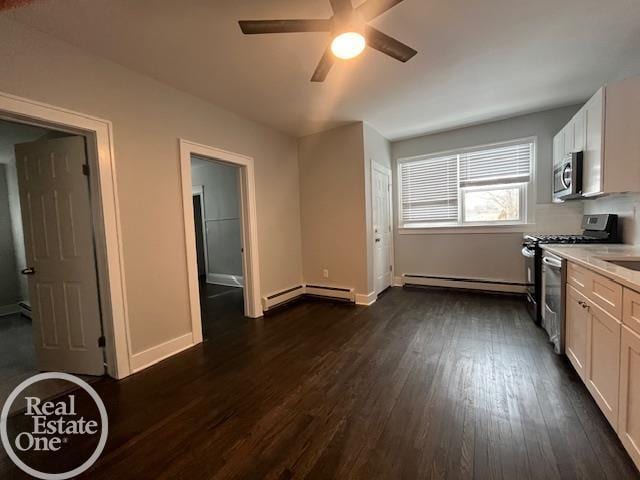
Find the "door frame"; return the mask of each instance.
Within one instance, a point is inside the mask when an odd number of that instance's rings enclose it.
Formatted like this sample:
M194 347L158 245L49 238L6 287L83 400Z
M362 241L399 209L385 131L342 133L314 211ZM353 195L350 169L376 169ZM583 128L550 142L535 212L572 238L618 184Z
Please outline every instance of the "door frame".
M192 197L199 197L201 212L202 231L203 239L203 243L205 266L205 276L207 276L209 272L208 246L207 235L206 218L204 194L204 185L198 186L192 186Z
M389 288L394 286L395 280L395 233L393 209L393 180L392 169L377 162L372 158L371 163L372 174L371 175L371 193L372 205L371 203L372 227L373 227L373 203L375 188L374 172L377 171L388 176L389 180L389 193L388 197L389 207L389 219L391 230L390 247L391 277ZM372 269L373 267L374 292L377 294L375 283L375 253L374 253ZM375 232L373 228L371 230L372 237L372 245L375 245Z
M89 170L97 173L89 176L89 186L92 202L92 221L94 230L98 276L98 284L103 330L106 341L105 349L108 375L119 380L131 374L131 356L130 329L126 297L119 200L116 178L116 168L114 158L113 127L111 122L81 113L0 92L0 118L18 123L57 130L84 136L86 140Z
M199 288L197 272L197 257L195 245L195 230L192 197L192 187L191 160L192 155L213 161L225 163L239 167L240 175L240 205L242 233L244 292L244 302L245 316L252 318L260 318L263 314L260 296L261 290L260 281L256 197L254 161L251 157L200 144L179 138L180 163L187 264L193 337L196 344L202 342L202 322L199 299Z

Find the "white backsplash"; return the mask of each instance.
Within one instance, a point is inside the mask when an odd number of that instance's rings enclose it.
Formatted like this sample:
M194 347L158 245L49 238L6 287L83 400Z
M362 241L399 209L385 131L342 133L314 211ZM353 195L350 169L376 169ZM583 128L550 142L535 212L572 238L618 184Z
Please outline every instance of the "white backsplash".
M640 209L640 194L618 194L592 200L584 201L584 214L590 214L613 213L619 215L619 221L621 224L623 243L636 245L640 243L640 224L638 217L638 212Z
M549 203L536 205L535 220L535 225L531 225L528 230L531 232L543 234L577 234L582 233L581 223L584 211L583 202L578 200L557 204Z

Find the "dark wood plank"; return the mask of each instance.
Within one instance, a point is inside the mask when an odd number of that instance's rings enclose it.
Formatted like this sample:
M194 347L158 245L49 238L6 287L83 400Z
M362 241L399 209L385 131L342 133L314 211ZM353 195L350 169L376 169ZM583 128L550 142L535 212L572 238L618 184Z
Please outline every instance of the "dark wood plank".
M110 415L110 438L102 458L84 478L96 479L129 478L268 479L396 479L400 478L491 479L640 478L629 457L568 362L552 353L543 332L528 319L523 301L516 297L421 289L392 289L370 308L313 300L300 301L256 321L240 317L241 292L226 292L220 297L202 296L203 308L210 315L205 326L208 342L120 382L105 379L96 384ZM0 455L0 478L24 478L4 455Z

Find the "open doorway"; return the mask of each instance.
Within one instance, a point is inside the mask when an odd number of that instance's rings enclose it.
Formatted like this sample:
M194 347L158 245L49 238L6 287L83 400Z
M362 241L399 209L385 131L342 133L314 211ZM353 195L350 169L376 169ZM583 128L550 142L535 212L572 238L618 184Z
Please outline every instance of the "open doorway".
M209 296L223 293L222 297L229 295L242 298L240 311L230 303L224 305L232 306L232 318L237 322L239 317L259 318L263 313L261 298L256 197L254 167L253 158L181 139L179 143L187 268L189 280L190 310L194 344L203 340L203 315L201 315L201 279L203 275L206 288L202 290L233 288L232 293L213 292ZM231 183L237 187L235 195L217 202L233 202L237 207L221 209L219 205L212 205L213 212L208 211L209 205L207 189L202 180L193 179L196 169L210 167L215 164L232 168L225 170L229 175L224 183ZM216 254L215 247L210 246L210 241L205 241L207 219L218 210L222 213L220 219L233 219L233 228L227 228L226 240L235 245L235 251L231 254L234 258L224 258L225 271L221 273L207 271L218 267L211 264ZM210 287L206 279L212 280L217 287ZM241 240L239 248L237 244L238 232ZM227 217L229 211L234 212L232 217ZM198 254L198 247L203 250ZM216 197L212 196L214 204Z
M96 256L90 193L87 144L84 136L0 119L0 403L18 383L41 371L60 371L85 375L100 376L105 373L105 363ZM41 396L55 395L68 386L60 382L48 382L42 385Z
M224 328L225 322L244 317L242 230L240 187L240 170L238 166L192 155L191 160L192 193L194 220L194 229L201 314L204 339L210 338L218 328Z

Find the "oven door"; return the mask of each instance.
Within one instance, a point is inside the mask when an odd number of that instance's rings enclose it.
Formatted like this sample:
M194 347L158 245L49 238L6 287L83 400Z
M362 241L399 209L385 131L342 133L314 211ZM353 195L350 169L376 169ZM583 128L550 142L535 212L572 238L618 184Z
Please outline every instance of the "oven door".
M527 301L527 309L532 319L537 323L539 322L538 313L538 306L536 292L536 246L524 244L522 250L522 254L525 261L525 271L527 295L526 299Z
M547 331L550 340L554 347L555 353L560 354L564 353L564 294L563 292L566 280L565 263L562 259L548 252L544 252L542 260L542 326Z

